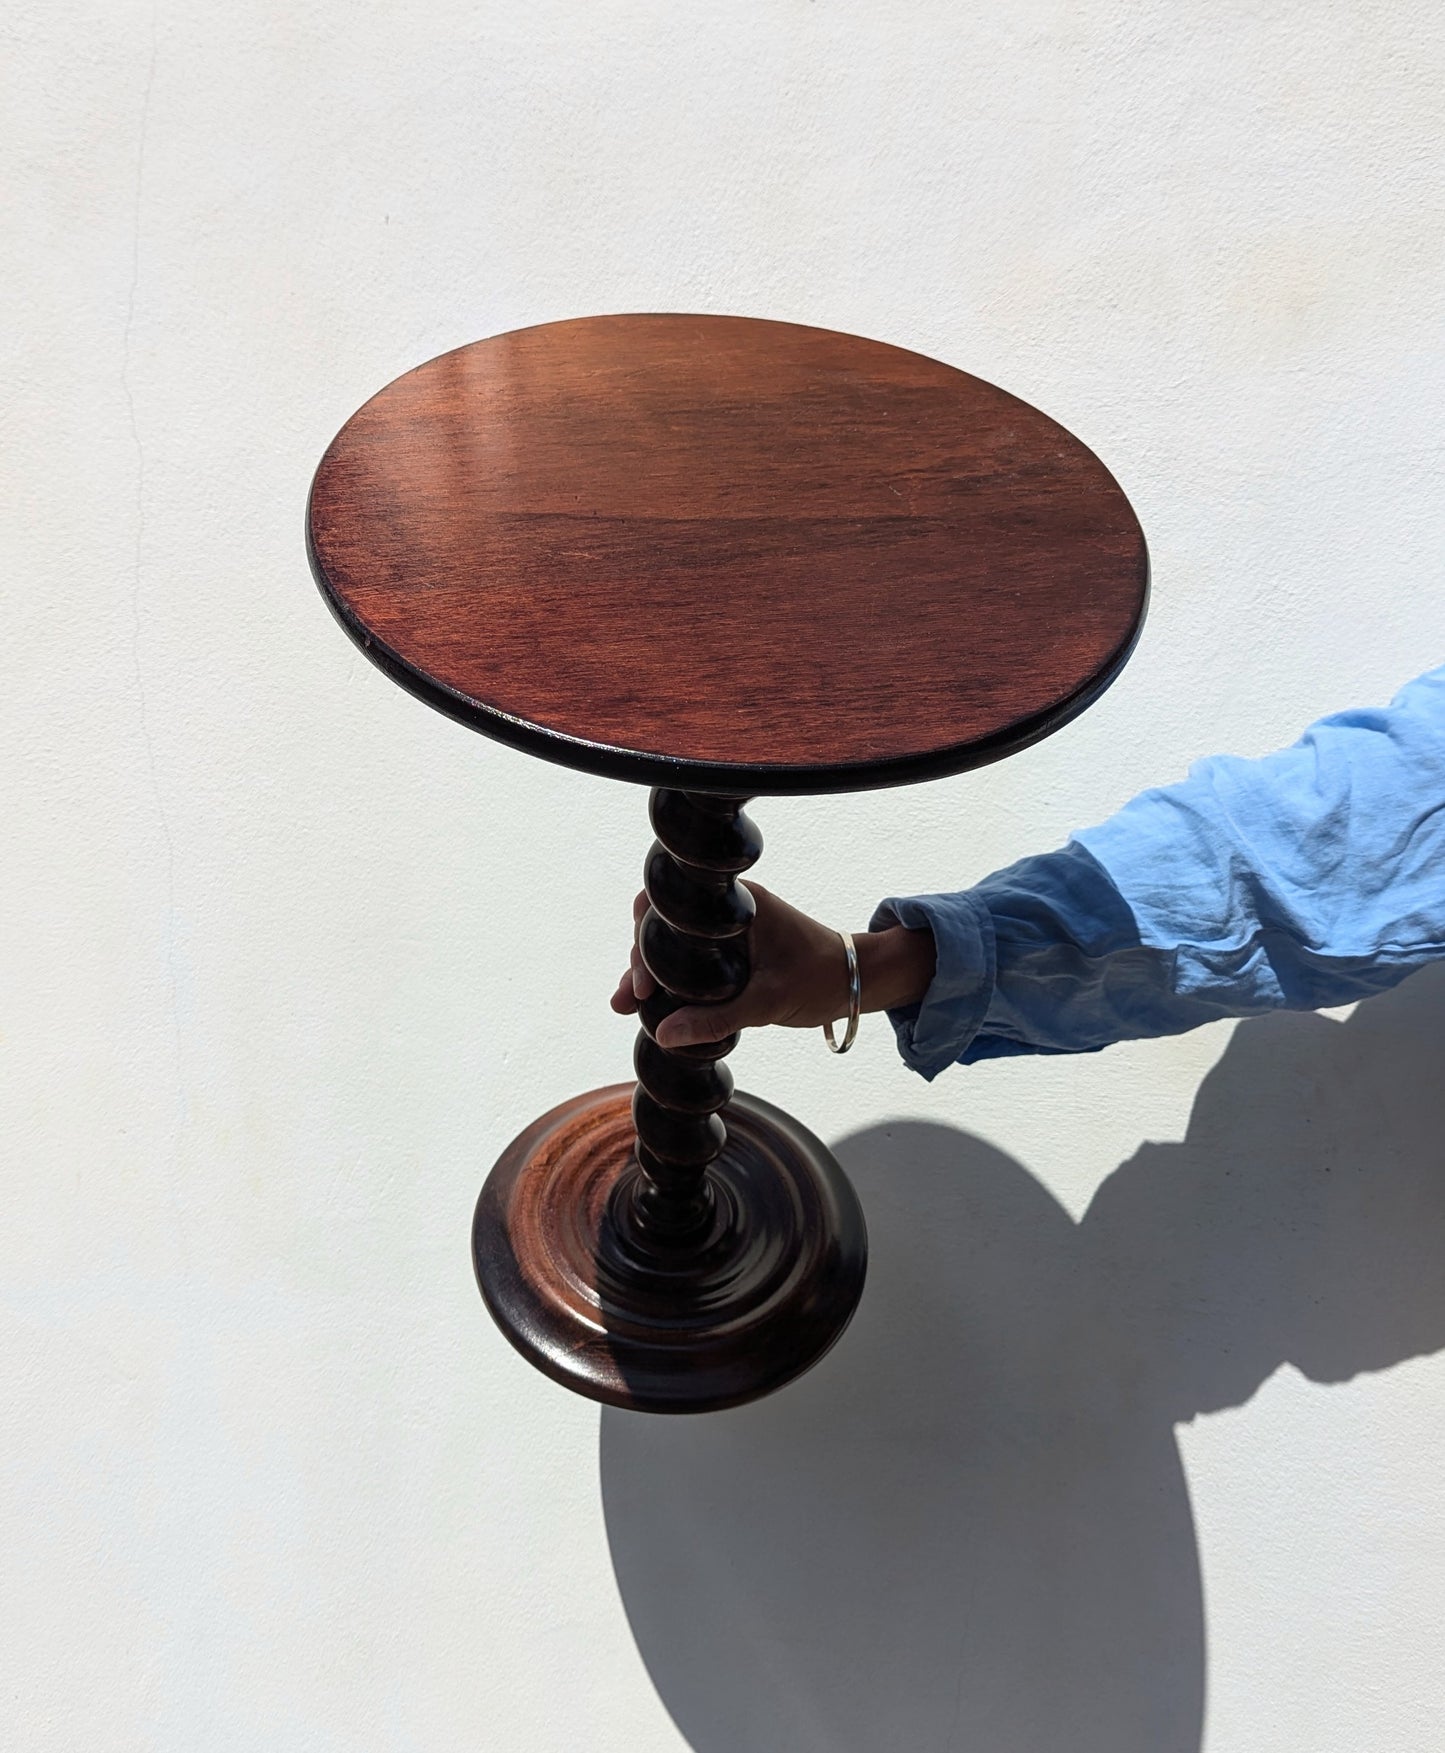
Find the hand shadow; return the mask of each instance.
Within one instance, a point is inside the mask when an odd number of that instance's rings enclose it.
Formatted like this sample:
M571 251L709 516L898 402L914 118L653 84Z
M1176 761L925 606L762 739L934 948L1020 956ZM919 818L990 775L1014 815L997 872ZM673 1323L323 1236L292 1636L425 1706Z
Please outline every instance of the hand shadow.
M869 1129L837 1147L867 1209L871 1251L868 1289L849 1333L810 1375L762 1403L709 1417L667 1419L603 1410L600 1477L612 1558L635 1638L664 1703L696 1753L872 1753L887 1749L961 1748L986 1753L1198 1753L1204 1693L1204 1620L1192 1517L1172 1427L1197 1413L1242 1404L1283 1363L1327 1383L1445 1347L1445 1075L1445 967L1362 1005L1347 1022L1292 1014L1242 1024L1200 1090L1183 1143L1146 1145L1102 1185L1080 1225L1015 1161L963 1132L912 1121Z

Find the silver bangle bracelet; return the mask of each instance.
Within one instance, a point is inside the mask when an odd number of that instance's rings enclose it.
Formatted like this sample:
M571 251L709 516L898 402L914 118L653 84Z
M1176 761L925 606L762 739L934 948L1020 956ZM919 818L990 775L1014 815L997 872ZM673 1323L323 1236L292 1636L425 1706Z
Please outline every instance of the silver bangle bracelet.
M861 982L858 959L854 941L850 933L839 931L846 957L849 988L849 1007L847 1025L841 1045L835 1040L832 1021L824 1022L823 1029L828 1046L832 1052L841 1054L849 1050L856 1038L861 1010Z

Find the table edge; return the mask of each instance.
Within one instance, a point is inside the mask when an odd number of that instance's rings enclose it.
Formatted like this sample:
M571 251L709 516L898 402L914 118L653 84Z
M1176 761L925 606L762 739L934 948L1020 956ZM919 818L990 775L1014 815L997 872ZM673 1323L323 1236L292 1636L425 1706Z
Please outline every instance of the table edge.
M362 624L331 585L315 548L309 490L306 511L306 549L309 567L323 599L341 627L377 668L415 697L451 719L516 750L577 770L645 786L666 786L712 794L754 797L830 795L888 788L942 778L988 765L1048 737L1088 709L1118 678L1137 645L1146 620L1151 591L1151 569L1147 544L1140 530L1140 605L1129 634L1105 663L1066 698L983 737L914 754L833 765L775 765L716 762L661 755L583 739L536 724L466 696L415 668Z

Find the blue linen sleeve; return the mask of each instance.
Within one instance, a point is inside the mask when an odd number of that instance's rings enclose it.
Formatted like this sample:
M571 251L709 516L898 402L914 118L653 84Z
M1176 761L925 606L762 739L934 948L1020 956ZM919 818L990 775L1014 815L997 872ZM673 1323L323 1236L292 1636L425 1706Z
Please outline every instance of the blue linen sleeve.
M1024 859L960 894L889 898L874 911L873 929L896 923L933 930L937 970L922 1003L889 1013L905 1063L930 1080L949 1064L1014 1054L1094 1051L1118 1040L1179 1033L1216 1018L1337 1005L1386 989L1426 962L1445 957L1445 670L1442 666L1408 685L1387 709L1345 711L1317 722L1294 746L1254 761L1222 756L1198 762L1180 785L1144 792L1105 823L1075 834L1060 851Z

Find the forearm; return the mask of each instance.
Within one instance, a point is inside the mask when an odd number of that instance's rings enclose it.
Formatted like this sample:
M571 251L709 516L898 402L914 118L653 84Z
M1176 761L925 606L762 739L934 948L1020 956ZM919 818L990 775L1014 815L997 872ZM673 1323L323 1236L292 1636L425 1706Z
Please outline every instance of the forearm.
M935 976L936 949L933 931L927 928L910 929L901 925L853 935L858 958L862 1009L865 1013L890 1010L921 1003Z
M927 927L936 941L937 971L922 999L890 1008L905 1061L930 1078L949 1063L1014 1053L1090 1051L1117 1040L1178 1033L1210 1020L1280 1008L1316 1008L1368 996L1445 952L1445 671L1436 671L1406 688L1388 710L1339 714L1316 725L1293 747L1255 762L1222 757L1199 763L1184 783L1139 797L1101 827L1083 832L1061 851L1025 860L957 895L910 897L881 904L873 925Z

